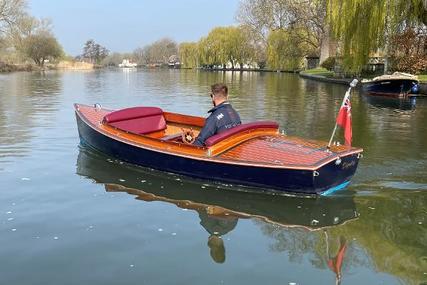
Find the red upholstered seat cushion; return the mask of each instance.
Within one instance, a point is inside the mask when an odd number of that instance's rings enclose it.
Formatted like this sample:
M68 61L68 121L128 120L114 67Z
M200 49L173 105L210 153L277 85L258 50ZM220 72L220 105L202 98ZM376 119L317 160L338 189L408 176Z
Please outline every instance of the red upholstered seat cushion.
M259 121L257 122L253 122L239 125L228 130L222 132L213 136L212 136L205 141L205 145L209 147L217 143L238 133L250 130L253 130L263 128L271 128L278 129L279 126L277 122L271 121Z
M112 112L108 114L104 117L104 123L122 130L133 133L140 134L145 134L166 129L166 122L163 115L163 111L159 108L155 107L132 107Z
M163 110L157 107L130 107L132 108L127 108L111 112L104 117L104 122L111 123L119 121L127 120L144 117L158 115L163 115Z

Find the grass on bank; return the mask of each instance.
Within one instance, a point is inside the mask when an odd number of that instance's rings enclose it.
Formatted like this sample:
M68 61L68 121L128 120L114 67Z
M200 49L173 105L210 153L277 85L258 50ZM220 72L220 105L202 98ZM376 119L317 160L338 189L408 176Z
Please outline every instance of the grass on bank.
M418 78L420 82L427 83L427 74L422 74L424 75L418 75Z
M312 75L322 76L329 77L333 77L335 75L333 71L330 71L324 68L313 68L315 69L304 70L306 71L301 71L301 74Z

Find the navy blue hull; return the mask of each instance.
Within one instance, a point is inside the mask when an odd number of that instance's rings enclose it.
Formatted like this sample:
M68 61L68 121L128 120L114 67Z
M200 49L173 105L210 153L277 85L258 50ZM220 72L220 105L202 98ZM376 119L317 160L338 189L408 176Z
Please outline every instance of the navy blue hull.
M373 95L389 96L394 97L398 97L402 95L402 94L406 94L410 93L411 89L418 82L414 80L401 80L383 80L381 81L364 83L363 88L364 91Z
M237 165L204 160L193 159L155 151L134 146L114 139L104 135L91 127L76 114L77 121L80 138L83 143L111 156L130 163L160 170L208 180L235 184L239 185L260 187L256 191L276 191L297 193L304 194L318 194L348 182L353 175L357 167L358 161L357 153L343 158L341 164L336 166L335 161L325 165L315 172L310 170L284 169L276 168L268 168L245 165Z

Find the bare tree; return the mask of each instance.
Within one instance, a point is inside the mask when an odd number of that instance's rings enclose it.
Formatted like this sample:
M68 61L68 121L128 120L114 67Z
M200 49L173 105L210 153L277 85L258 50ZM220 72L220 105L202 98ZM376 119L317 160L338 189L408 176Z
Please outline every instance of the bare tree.
M176 42L168 38L163 38L151 44L146 46L142 49L138 49L141 56L143 60L147 63L166 64L171 55L178 55L178 47Z
M144 49L142 48L138 48L134 50L132 56L137 64L141 65L141 64L145 63L144 56Z
M29 15L25 14L24 13L14 25L9 28L8 34L8 39L11 44L16 50L21 52L25 49L24 45L25 43L25 39L32 35L39 34L43 34L53 36L52 31L52 25L51 20L46 18L38 19Z
M95 63L99 64L103 59L107 57L109 53L108 49L107 49L99 44L97 44L93 39L89 39L91 40L86 41L85 45L84 45L82 57L88 59L93 63Z
M262 45L266 48L268 36L271 31L282 30L295 30L299 31L296 35L299 42L311 46L313 50L319 51L323 42L328 41L329 37L329 29L326 23L326 0L242 0L236 17L240 23L249 29L258 43Z
M18 21L26 14L25 11L27 4L25 0L0 0L0 32L5 33L12 27L18 24Z
M63 54L62 48L53 35L45 33L40 33L31 35L25 38L24 45L24 52L29 58L33 59L36 64L42 67L47 59L55 59L60 58Z
M261 40L265 43L267 42L268 34L271 30L283 29L287 27L292 23L295 22L295 16L290 13L290 8L291 0L242 0L240 4L236 17L238 22L246 26Z

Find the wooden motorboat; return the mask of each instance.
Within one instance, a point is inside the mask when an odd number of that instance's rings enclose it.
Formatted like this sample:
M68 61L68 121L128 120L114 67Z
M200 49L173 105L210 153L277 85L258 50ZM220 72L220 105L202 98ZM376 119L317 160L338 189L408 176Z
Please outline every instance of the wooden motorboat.
M419 86L419 82L417 77L413 75L406 73L396 72L390 75L384 75L376 77L371 80L362 80L363 91L368 95L387 97L396 98L406 98L413 93L415 94L418 93Z
M77 123L81 142L109 155L137 165L208 180L238 185L256 187L257 191L269 191L279 193L326 194L345 187L356 171L362 149L339 145L328 148L326 142L307 140L278 133L280 128L276 122L266 121L243 124L211 137L206 142L206 146L202 147L186 144L183 140L182 133L192 130L196 136L205 123L204 118L163 111L156 107L134 107L115 111L103 108L97 104L93 106L75 104ZM235 187L240 190L245 188Z
M301 197L278 195L274 196L248 192L229 191L231 186L218 186L214 184L207 184L175 175L140 167L135 167L131 164L112 159L108 156L84 146L80 148L76 164L77 174L103 185L106 192L122 192L134 195L136 199L147 202L158 201L173 204L180 208L192 210L207 214L212 218L216 217L229 219L254 218L283 227L299 227L311 230L315 230L340 225L355 219L359 216L351 192L344 195L324 196L319 196L314 199L309 199Z

